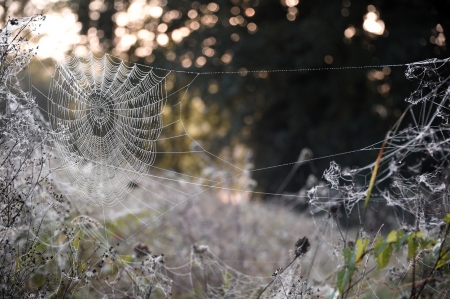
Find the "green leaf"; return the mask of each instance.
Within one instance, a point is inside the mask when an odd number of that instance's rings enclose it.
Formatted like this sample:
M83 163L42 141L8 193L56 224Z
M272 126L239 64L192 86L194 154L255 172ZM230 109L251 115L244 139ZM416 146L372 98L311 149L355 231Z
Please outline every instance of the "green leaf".
M362 261L362 257L364 256L367 246L369 242L369 239L359 239L356 241L355 248L355 263L358 264Z
M384 248L380 255L378 256L377 261L377 265L378 269L382 269L386 267L389 263L389 261L391 257L393 252L393 248L391 243L388 243Z
M408 234L405 234L404 229L403 231L402 229L397 232L397 237L396 244L395 248L397 252L398 252L400 248L404 243L408 237Z
M339 270L337 274L338 278L337 284L340 295L341 294L343 293L350 280L353 271L349 271L351 270L347 267L345 267L340 270Z
M408 237L408 259L412 259L417 253L417 251L419 247L419 239L422 239L424 235L424 233L420 231L410 234Z
M345 265L350 265L352 258L352 254L351 250L347 247L343 249L343 252Z
M376 258L381 253L384 248L385 244L386 244L384 240L381 236L377 236L377 239L375 240L374 253Z
M446 265L449 261L450 259L450 255L449 257L448 253L442 253L436 265L436 269L442 268L441 267Z
M352 275L356 268L355 265L357 261L356 257L359 255L360 258L363 254L368 243L368 239L364 240L358 239L356 243L353 251L348 247L344 248L343 251L345 265L342 269L338 271L338 281L337 283L339 292L342 294L350 280Z
M387 238L387 242L389 243L393 243L397 241L397 231L394 230L390 232Z
M391 232L386 240L385 240L380 236L378 236L375 242L375 256L377 264L377 269L381 269L385 268L388 264L393 252L393 247L392 243L396 241L396 232L394 233ZM395 238L394 237L395 234Z
M413 234L417 237L415 238L419 238L423 239L425 235L424 232L420 231L416 232Z
M450 213L446 215L443 220L447 223L450 223Z
M421 250L426 249L431 249L433 248L435 244L435 240L430 239L426 239L421 242L420 243L420 248Z

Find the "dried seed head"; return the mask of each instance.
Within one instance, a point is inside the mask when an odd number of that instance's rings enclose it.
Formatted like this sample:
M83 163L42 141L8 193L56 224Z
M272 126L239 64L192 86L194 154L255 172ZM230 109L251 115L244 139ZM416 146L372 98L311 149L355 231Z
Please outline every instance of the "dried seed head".
M151 254L151 253L150 249L148 245L143 243L136 243L133 247L133 249L135 253L137 258L143 257Z
M310 248L310 244L308 239L306 236L302 238L299 238L297 242L295 244L295 254L296 256L300 256L301 254L305 254L309 249Z

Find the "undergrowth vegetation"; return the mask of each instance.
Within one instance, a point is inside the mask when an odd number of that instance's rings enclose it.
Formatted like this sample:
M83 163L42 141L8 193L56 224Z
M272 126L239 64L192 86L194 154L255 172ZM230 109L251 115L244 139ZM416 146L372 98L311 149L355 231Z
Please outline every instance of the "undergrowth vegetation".
M39 110L31 93L23 90L21 75L35 54L27 41L44 19L41 15L18 20L10 19L0 33L0 189L0 298L296 298L445 298L450 296L450 235L449 186L450 164L449 104L450 88L447 61L430 60L409 65L405 75L418 82L418 87L406 101L412 103L382 142L375 146L379 154L373 164L357 169L342 168L334 161L324 173L323 180L311 178L315 184L299 192L307 196L311 214L299 214L291 210L294 200L289 202L290 208L254 202L224 203L216 191L205 192L197 186L200 195L177 206L176 210L157 218L147 216L143 206L129 206L131 213L117 213L111 220L101 222L103 210L91 208L84 213L64 196L64 188L50 178L50 165L53 153L48 147L60 132L52 132ZM145 198L145 191L136 186L135 197ZM396 227L386 234L381 233L383 225ZM253 183L248 173L246 190L250 190ZM189 188L174 180L178 190ZM148 182L152 191L159 187L156 183ZM388 216L396 221L387 223Z

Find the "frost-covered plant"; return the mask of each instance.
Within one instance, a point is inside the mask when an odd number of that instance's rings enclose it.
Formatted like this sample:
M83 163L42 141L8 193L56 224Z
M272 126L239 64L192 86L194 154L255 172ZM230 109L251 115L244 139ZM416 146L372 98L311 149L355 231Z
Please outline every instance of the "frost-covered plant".
M30 93L23 90L18 77L34 56L34 51L29 45L29 39L44 17L37 15L29 18L17 19L8 19L5 28L0 30L0 173L0 296L6 298L22 298L26 296L44 296L48 291L50 277L39 279L33 281L39 271L47 265L54 257L45 250L40 239L44 233L46 221L59 221L65 217L66 210L62 208L62 197L53 192L52 182L47 179L46 165L52 155L45 151L43 145L51 136L46 127L36 105L34 97Z
M411 104L380 144L378 157L373 164L357 169L342 169L334 160L323 176L328 183L328 187L316 186L308 192L313 210L327 210L330 216L335 219L341 236L336 248L340 264L335 276L335 290L331 292L332 296L343 298L358 297L365 293L380 296L379 291L374 289L374 284L367 280L367 276L382 278L376 283L385 285L389 290L389 297L398 295L404 298L431 298L448 295L450 280L450 205L449 201L450 183L450 127L449 122L450 112L450 59L441 60L433 59L408 65L406 77L417 82L419 87L405 100ZM358 219L359 229L353 240L345 228L341 229L338 218L342 213L348 226L351 217ZM380 232L382 227L374 229L375 222L381 225L398 226L384 238ZM321 188L332 194L332 198L319 194ZM376 206L377 212L370 211L374 202ZM389 217L397 221L388 221Z

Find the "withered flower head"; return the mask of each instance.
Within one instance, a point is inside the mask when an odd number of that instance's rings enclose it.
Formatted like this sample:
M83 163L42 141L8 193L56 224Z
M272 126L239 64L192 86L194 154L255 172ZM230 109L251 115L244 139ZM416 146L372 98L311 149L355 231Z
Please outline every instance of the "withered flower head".
M151 252L148 245L143 243L136 243L133 247L133 249L135 253L137 258L143 257L151 254Z
M300 256L301 254L305 254L309 249L310 248L310 244L308 239L306 236L302 238L297 239L299 240L295 243L295 254L296 256Z

